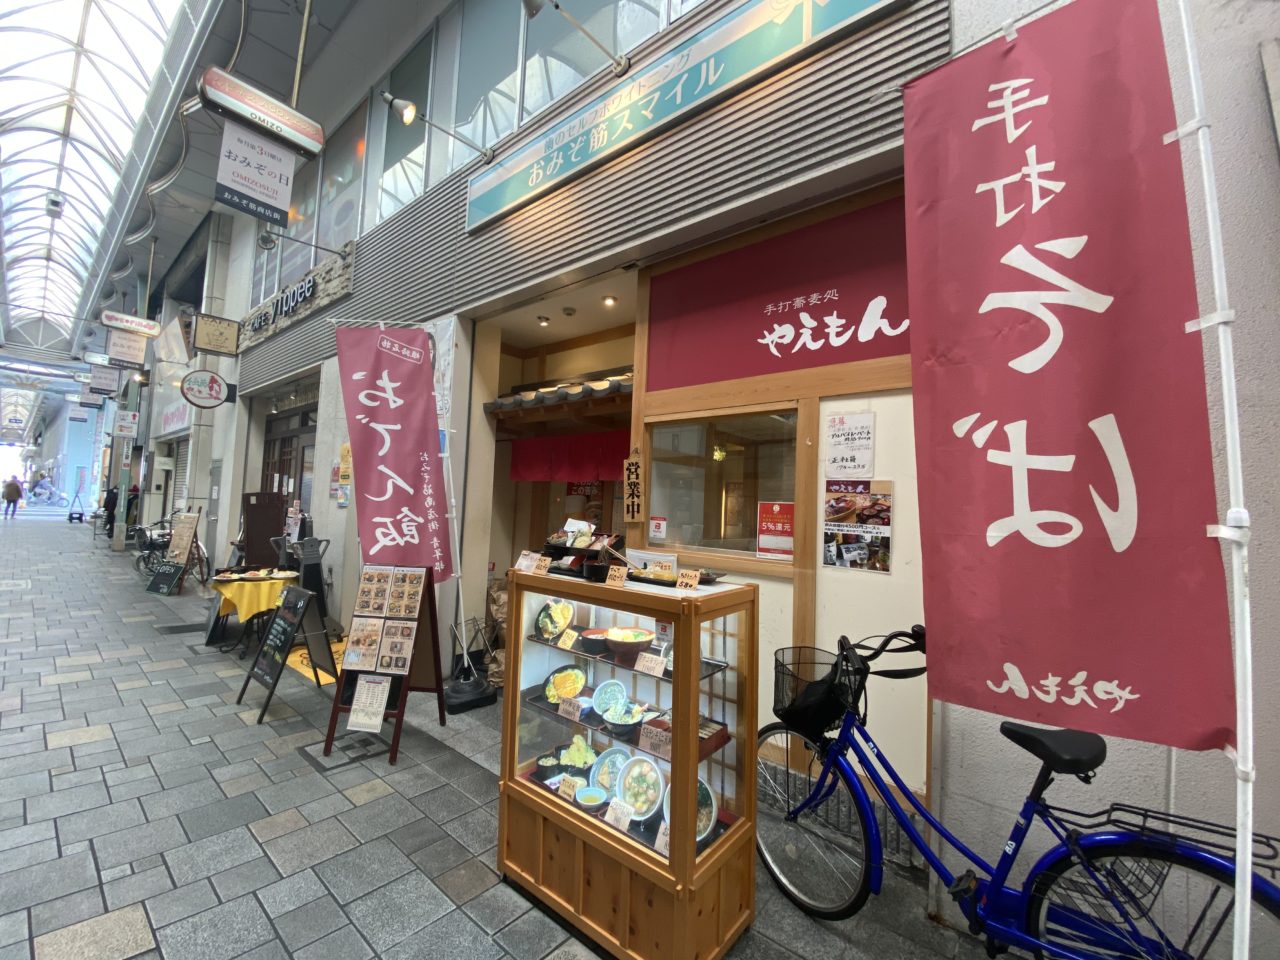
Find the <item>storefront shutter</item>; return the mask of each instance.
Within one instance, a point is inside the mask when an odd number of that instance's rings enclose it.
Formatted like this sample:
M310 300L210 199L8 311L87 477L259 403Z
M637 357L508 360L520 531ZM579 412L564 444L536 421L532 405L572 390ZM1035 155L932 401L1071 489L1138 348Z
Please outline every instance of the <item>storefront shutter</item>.
M172 501L174 510L185 508L187 493L188 459L190 443L188 439L181 439L174 442L174 475Z

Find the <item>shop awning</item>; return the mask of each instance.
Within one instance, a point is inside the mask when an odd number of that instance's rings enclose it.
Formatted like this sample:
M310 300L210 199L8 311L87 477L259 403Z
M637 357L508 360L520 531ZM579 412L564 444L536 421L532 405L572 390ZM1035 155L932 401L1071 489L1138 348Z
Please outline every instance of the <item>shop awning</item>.
M621 481L623 463L629 454L630 430L615 430L582 434L515 439L512 443L510 478L514 481Z

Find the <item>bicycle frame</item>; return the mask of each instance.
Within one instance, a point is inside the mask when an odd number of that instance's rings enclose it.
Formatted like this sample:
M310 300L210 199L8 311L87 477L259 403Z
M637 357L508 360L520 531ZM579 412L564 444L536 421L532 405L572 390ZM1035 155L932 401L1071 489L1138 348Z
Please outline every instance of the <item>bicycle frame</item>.
M985 934L1000 943L1029 950L1039 950L1058 960L1098 960L1099 955L1047 944L1025 932L1024 923L1036 878L1060 858L1071 854L1073 844L1084 850L1139 839L1151 842L1154 835L1122 831L1093 833L1076 837L1055 819L1043 800L1029 795L1024 802L998 861L993 867L956 837L918 800L852 712L846 712L839 734L828 747L821 772L812 791L791 813L791 819L826 801L837 788L836 775L845 781L868 829L868 862L870 891L879 894L883 877L883 849L868 790L847 756L850 750L895 821L946 885L953 888L957 879L912 823L896 795L890 790L880 769L930 828L986 877L974 876L971 892L958 900L975 934ZM1035 863L1020 889L1005 886L1034 821L1043 821L1058 842ZM1166 837L1169 848L1228 878L1235 874L1232 861L1174 836ZM1096 923L1080 924L1064 912L1055 915L1055 925L1072 926L1097 942L1099 950L1132 946L1128 940L1108 943ZM1253 888L1280 904L1280 887L1255 875ZM1110 898L1120 916L1128 916L1103 879L1094 875L1100 891Z

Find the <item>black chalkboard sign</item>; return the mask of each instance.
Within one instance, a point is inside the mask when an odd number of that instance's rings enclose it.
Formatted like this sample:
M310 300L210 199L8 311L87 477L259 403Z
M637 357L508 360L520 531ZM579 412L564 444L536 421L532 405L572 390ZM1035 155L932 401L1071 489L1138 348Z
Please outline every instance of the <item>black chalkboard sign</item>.
M168 561L161 561L156 567L151 580L146 588L146 592L169 596L180 591L183 576L186 568L185 563L180 563Z
M256 680L268 688L268 694L258 718L261 722L284 670L289 653L295 643L300 628L313 595L301 587L289 586L283 591L280 604L265 629L256 654L236 702L240 703L251 680Z

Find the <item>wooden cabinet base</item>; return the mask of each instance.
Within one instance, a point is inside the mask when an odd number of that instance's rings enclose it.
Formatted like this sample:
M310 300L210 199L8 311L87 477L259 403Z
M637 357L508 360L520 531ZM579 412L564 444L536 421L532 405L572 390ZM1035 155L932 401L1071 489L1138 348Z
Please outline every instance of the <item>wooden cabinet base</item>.
M551 795L515 781L502 785L498 867L505 876L565 918L582 933L622 960L715 960L723 956L754 919L755 836L745 821L736 824L697 861L690 884L678 882L662 859L620 834L611 837Z

